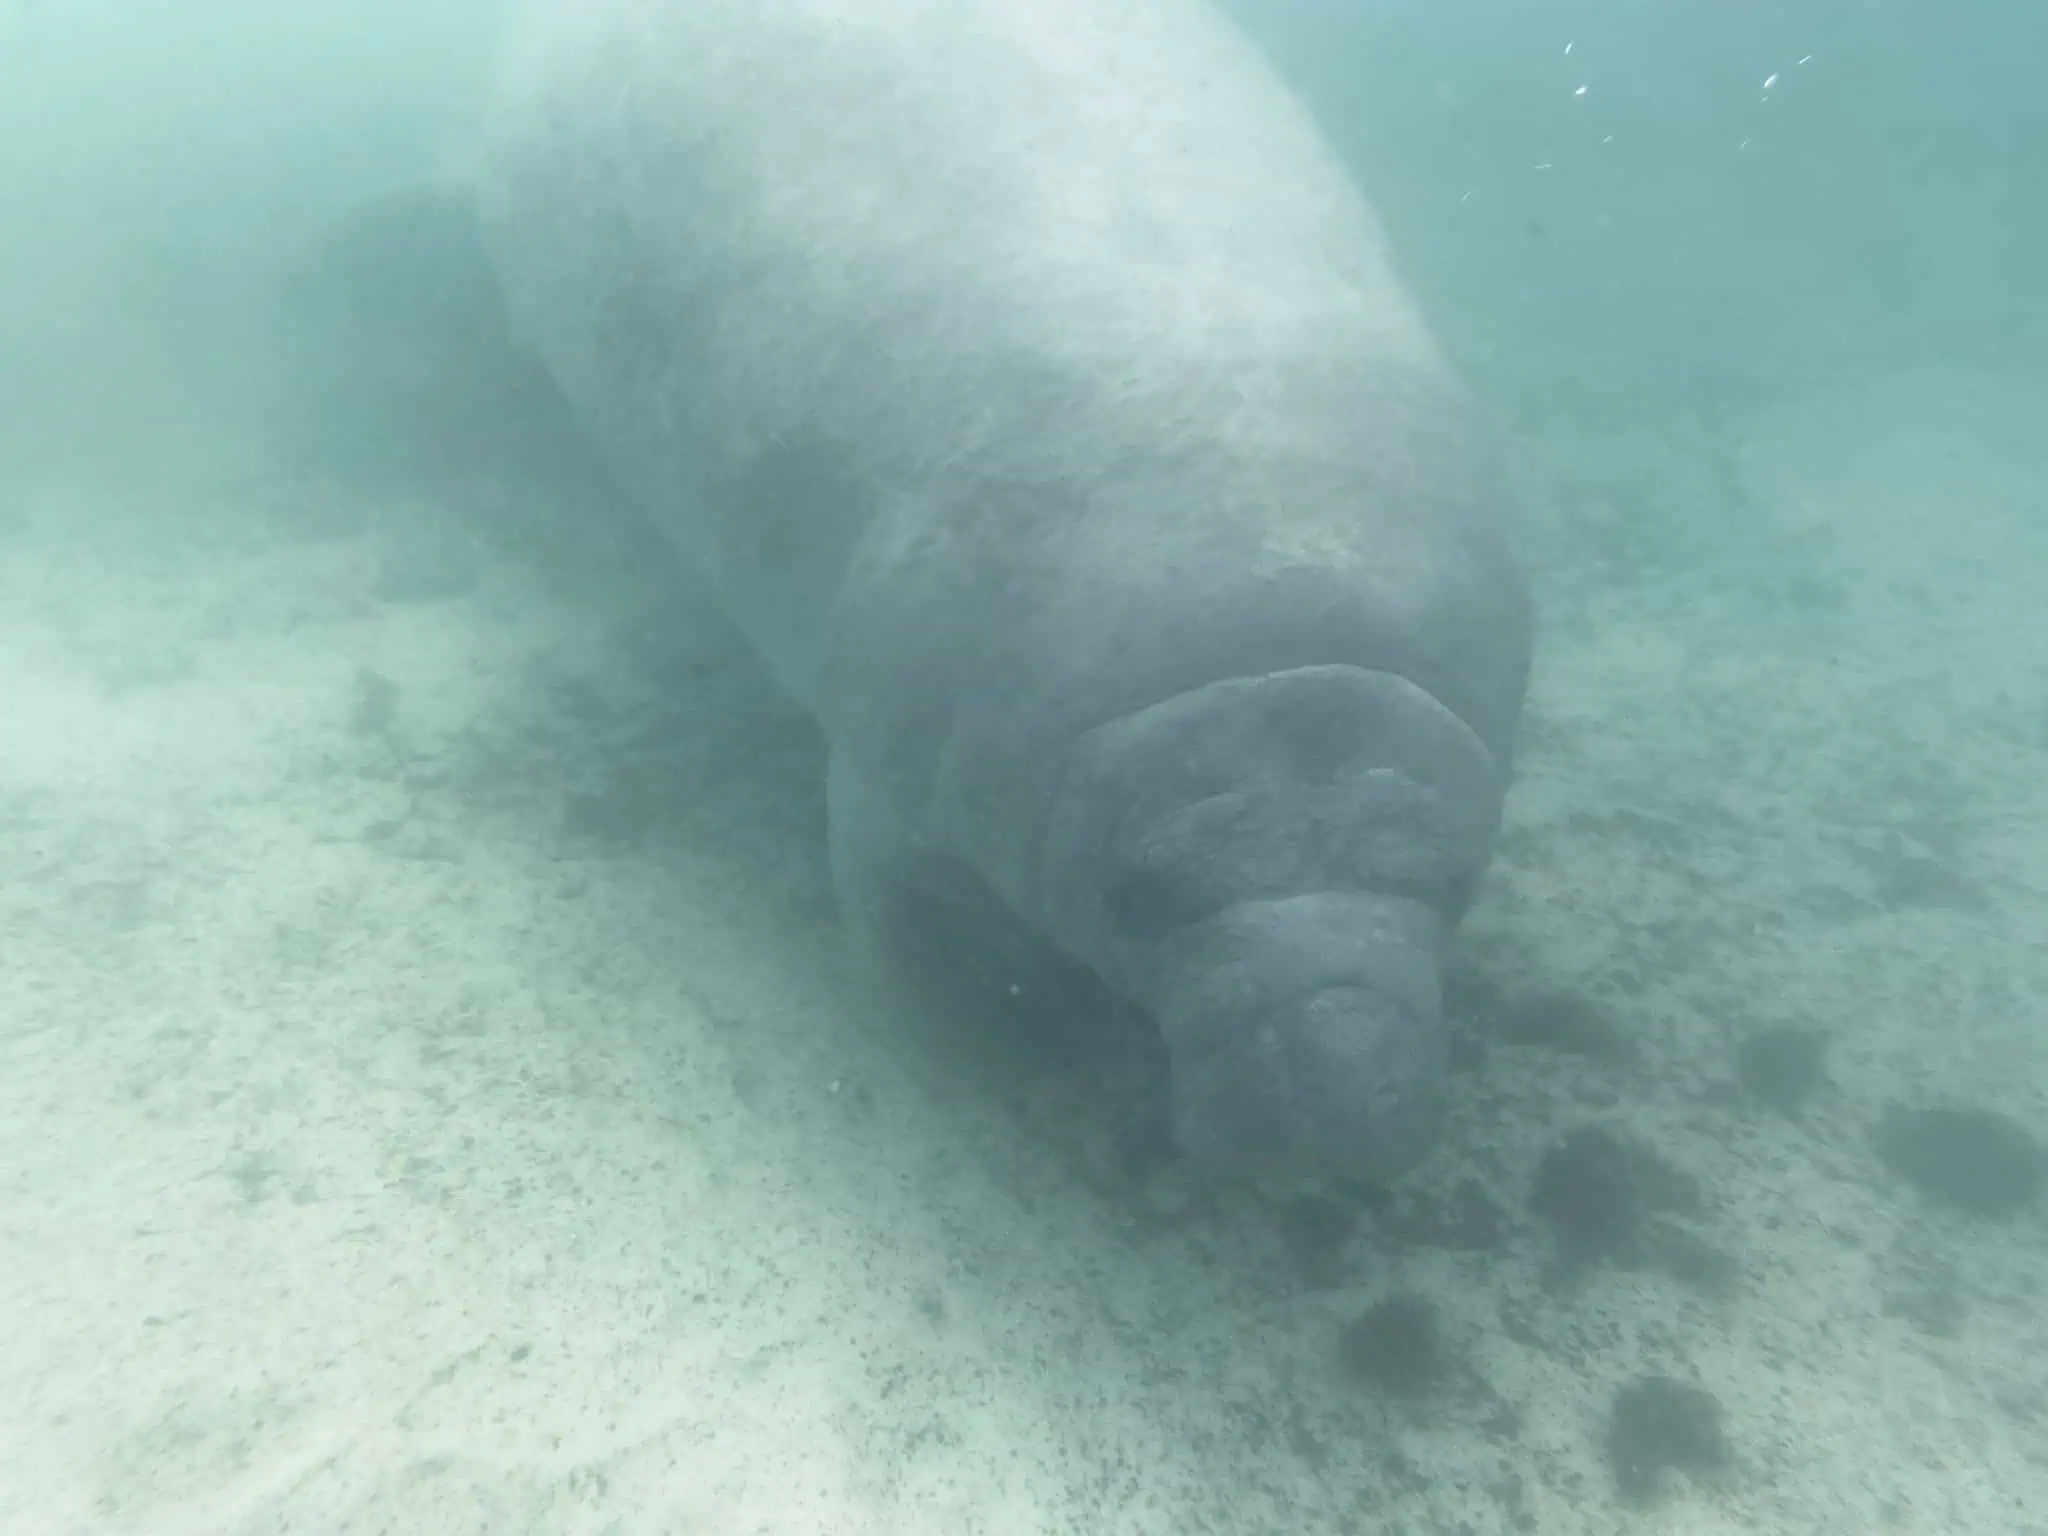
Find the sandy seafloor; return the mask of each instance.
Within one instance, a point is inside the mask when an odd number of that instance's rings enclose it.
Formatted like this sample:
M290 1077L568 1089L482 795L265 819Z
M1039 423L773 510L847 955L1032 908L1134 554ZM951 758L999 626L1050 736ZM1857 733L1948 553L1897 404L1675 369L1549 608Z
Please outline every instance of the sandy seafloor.
M1441 1154L1319 1263L1292 1258L1268 1207L1108 1153L1059 1110L1063 1085L947 1068L841 949L821 864L816 748L685 587L480 540L439 509L251 472L199 490L10 492L0 523L0 1521L4 1532L1238 1533L1343 1532L1998 1533L2048 1531L2048 1217L1968 1218L1903 1189L1871 1153L1871 1127L1892 1099L1990 1106L2048 1129L2048 394L1989 375L1923 370L1681 423L1571 413L1522 424L1546 619L1525 747L1500 858L1460 953L1464 1069ZM1718 1287L1638 1262L1564 1279L1527 1193L1542 1148L1585 1123L1620 1129L1689 1174L1701 1197L1671 1229L1733 1261ZM1736 1465L1639 1508L1617 1498L1601 1450L1613 1390L1643 1370L1694 1380L1721 1399ZM1335 1364L1340 1330L1377 1298L1408 1289L1437 1300L1458 1365L1433 1396L1397 1402L1358 1386ZM1828 1030L1832 1082L1795 1121L1732 1087L1734 1042L1772 1023Z

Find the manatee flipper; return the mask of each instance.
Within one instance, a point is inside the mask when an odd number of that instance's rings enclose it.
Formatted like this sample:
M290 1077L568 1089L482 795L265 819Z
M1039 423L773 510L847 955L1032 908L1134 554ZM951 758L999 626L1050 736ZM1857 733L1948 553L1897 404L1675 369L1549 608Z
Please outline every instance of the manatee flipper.
M959 859L921 843L910 823L843 752L831 754L827 786L831 869L837 903L858 952L892 982L911 988L939 1014L999 1014L1028 984L1037 991L1049 946L1019 925L1006 906Z
M828 763L827 790L830 868L839 910L857 947L866 957L892 960L890 912L903 900L912 880L907 828L902 819L842 752L832 752Z
M950 1062L965 1063L989 1082L1022 1087L1049 1074L1065 1074L1086 1086L1091 1117L1112 1121L1118 1139L1141 1144L1163 1120L1165 1065L1158 1033L1149 1016L1116 993L1095 973L1028 925L960 858L919 841L914 828L842 753L834 753L827 773L831 868L837 902L856 950L890 985L904 989L915 1002L910 1019Z

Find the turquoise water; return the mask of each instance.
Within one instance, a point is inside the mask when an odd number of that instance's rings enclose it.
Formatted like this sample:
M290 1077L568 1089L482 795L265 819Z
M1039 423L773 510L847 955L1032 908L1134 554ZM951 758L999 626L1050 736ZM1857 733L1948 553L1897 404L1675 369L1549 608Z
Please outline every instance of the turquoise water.
M698 589L607 495L502 353L399 346L461 303L445 269L396 266L316 326L290 307L326 231L378 193L461 171L502 8L196 4L160 21L111 2L0 6L0 1299L0 1529L29 1531L2026 1532L2048 1527L2048 1216L2039 1187L2048 1108L2048 206L2047 12L2017 6L1238 2L1230 8L1309 106L1382 217L1410 288L1509 445L1540 621L1536 672L1501 845L1449 975L1458 1062L1441 1149L1394 1188L1215 1188L1130 1131L1159 1071L1141 1026L1033 971L1023 1021L981 1036L870 983L845 955L824 866L819 744Z

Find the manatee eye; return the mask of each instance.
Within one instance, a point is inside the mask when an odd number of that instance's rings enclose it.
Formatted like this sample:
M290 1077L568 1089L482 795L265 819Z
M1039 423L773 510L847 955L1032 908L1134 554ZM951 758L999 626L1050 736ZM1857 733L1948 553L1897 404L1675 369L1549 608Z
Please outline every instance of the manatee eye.
M1103 899L1110 915L1127 938L1140 943L1156 942L1197 919L1204 911L1197 893L1171 871L1156 868L1127 871L1110 883Z

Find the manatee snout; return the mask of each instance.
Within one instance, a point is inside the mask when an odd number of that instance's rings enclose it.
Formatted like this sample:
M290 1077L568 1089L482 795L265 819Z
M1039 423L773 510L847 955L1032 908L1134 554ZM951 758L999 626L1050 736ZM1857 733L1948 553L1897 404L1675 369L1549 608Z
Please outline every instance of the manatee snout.
M1444 955L1497 828L1504 767L1498 755L1432 694L1390 671L1327 664L1204 685L1090 731L1074 755L1051 828L1044 891L1047 926L1154 1016L1167 1049L1176 1140L1184 1153L1223 1172L1245 1175L1334 1174L1372 1181L1400 1172L1427 1152L1438 1121L1447 1053L1441 994Z
M1188 1155L1214 1167L1270 1174L1336 1173L1373 1181L1412 1167L1428 1150L1439 1120L1441 1046L1433 1021L1417 1016L1368 986L1327 988L1229 1032L1217 1049L1176 1058L1172 1117L1176 1142Z
M1441 922L1414 902L1354 893L1330 893L1255 904L1225 913L1186 947L1194 952L1169 960L1157 1011L1170 1056L1175 1139L1187 1155L1215 1167L1251 1175L1339 1174L1372 1181L1401 1172L1426 1153L1438 1124L1445 1057L1439 978Z

